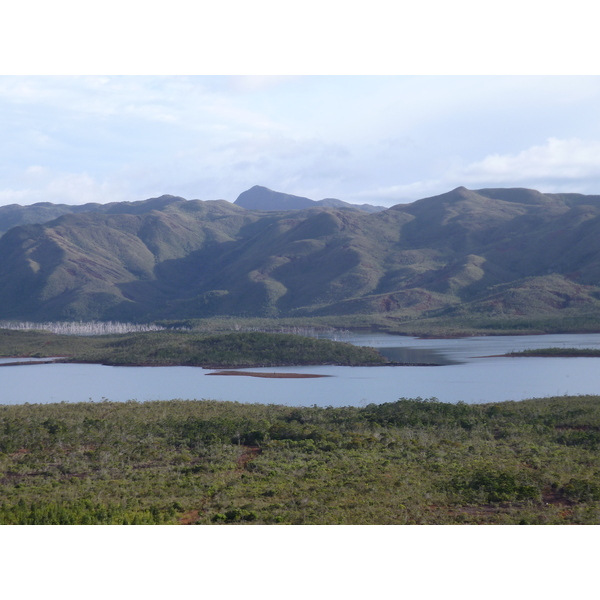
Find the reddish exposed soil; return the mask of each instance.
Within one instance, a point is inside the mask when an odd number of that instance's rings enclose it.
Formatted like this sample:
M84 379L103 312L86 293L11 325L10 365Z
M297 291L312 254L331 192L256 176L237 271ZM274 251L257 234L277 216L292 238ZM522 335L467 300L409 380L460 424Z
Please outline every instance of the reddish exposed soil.
M198 510L193 510L182 515L179 519L179 524L185 525L189 525L194 524L198 520L199 512Z
M262 449L258 447L252 446L244 446L242 453L237 460L237 465L239 469L245 469L246 465L257 456L262 453Z
M546 504L551 505L566 506L564 507L572 506L576 503L565 497L563 494L556 490L549 488L545 488L542 494L542 501Z
M209 373L206 375L222 375L241 376L245 376L267 378L309 378L330 377L330 375L312 374L284 373L272 373L233 371L226 370L228 371L221 371Z

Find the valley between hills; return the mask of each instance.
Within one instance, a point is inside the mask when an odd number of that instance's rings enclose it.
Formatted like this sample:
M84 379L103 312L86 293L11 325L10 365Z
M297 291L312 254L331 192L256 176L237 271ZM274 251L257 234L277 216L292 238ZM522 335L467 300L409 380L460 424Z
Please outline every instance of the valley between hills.
M224 200L187 200L169 195L142 201L72 206L43 203L24 207L13 205L0 207L0 320L58 321L108 320L193 325L207 319L240 323L332 326L348 328L368 328L415 335L457 335L600 330L600 197L575 194L545 194L529 189L457 189L441 195L387 208L353 205L332 199L317 202L256 186L231 203Z

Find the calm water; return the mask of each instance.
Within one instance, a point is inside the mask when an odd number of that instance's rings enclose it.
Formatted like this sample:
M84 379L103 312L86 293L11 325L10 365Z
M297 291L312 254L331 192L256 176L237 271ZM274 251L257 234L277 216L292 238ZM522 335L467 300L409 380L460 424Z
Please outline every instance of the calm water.
M556 347L600 348L600 334L485 337L444 340L425 340L380 334L353 334L343 339L355 344L373 346L388 355L420 363L443 363L443 366L403 367L328 367L324 366L246 369L250 371L327 374L332 377L309 379L272 379L245 377L206 376L210 371L193 367L109 367L98 365L74 365L58 364L0 367L0 404L100 401L191 399L211 399L295 405L343 406L394 401L401 397L435 397L444 402L490 402L569 394L600 394L600 358L483 358L525 348Z

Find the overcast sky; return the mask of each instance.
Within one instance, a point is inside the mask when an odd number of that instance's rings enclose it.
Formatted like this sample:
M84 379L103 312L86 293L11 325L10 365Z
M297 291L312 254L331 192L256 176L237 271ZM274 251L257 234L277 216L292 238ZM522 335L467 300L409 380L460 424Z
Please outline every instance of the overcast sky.
M600 76L297 76L293 77L177 76L2 76L0 84L0 204L27 204L43 201L72 204L144 199L170 193L190 199L234 199L253 184L318 200L330 196L351 202L391 205L442 193L461 185L471 189L487 187L527 187L546 192L566 191L600 195Z
M194 12L187 0L170 0L169 6L132 0L105 0L100 11L70 0L24 0L6 7L5 26L0 41L0 205L46 201L72 204L144 199L170 193L190 199L234 199L255 184L317 200L328 197L388 206L442 193L461 185L471 188L524 186L546 192L563 191L600 194L600 78L597 74L596 23L585 0L571 0L569 12L526 0L504 0L501 12L473 0L401 4L380 0L365 5L329 0L304 0L301 8L272 0L220 0Z

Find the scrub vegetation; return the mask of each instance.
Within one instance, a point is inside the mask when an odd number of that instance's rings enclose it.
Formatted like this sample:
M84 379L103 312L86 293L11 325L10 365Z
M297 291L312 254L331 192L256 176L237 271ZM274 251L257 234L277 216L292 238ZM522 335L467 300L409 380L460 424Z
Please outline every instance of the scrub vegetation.
M418 317L412 318L397 318L391 315L373 314L366 317L353 315L303 318L261 318L215 317L200 319L159 320L156 323L167 328L183 328L201 331L290 331L296 330L300 332L317 331L341 332L345 330L356 331L376 331L389 334L437 338L478 336L515 335L531 335L561 333L596 333L600 331L600 316L596 313L581 313L576 314L563 311L560 315L549 317L532 316L528 317L507 315L490 317L477 314ZM340 340L344 336L340 332Z
M600 396L579 396L474 405L441 403L434 400L402 399L397 402L359 407L295 407L210 401L115 402L0 406L0 524L556 524L598 524L600 520Z
M509 353L505 356L518 357L522 356L527 357L600 357L600 349L561 348L559 347L553 347L551 348L529 349Z
M41 358L55 356L65 356L64 362L86 362L110 365L189 366L219 367L245 367L331 364L352 366L387 364L387 360L372 348L359 347L346 343L294 335L253 332L249 333L197 333L174 331L167 331L101 336L84 336L60 335L38 331L0 330L0 357L28 357Z

